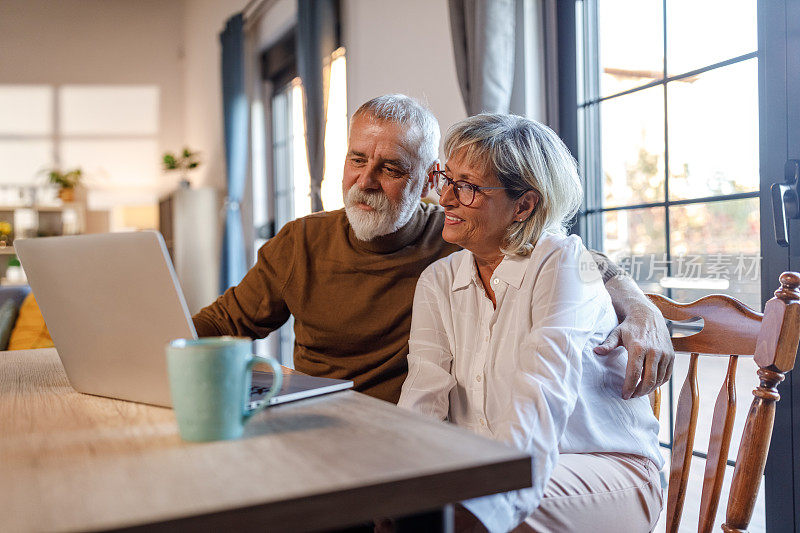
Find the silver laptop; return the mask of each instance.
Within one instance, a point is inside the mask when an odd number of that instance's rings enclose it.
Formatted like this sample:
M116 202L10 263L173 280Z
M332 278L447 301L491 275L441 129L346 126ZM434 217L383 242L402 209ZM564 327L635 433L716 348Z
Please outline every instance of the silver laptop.
M174 338L196 338L196 333L175 272L160 233L153 231L14 240L14 245L71 384L79 392L162 406L171 406L164 348ZM286 379L280 393L270 400L272 405L353 387L351 381L304 376ZM257 401L265 384L271 381L271 374L255 372L250 401Z

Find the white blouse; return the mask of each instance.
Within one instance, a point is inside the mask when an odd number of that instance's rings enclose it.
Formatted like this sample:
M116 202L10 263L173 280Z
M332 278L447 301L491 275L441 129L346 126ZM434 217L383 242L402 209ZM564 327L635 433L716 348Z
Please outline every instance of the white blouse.
M592 352L618 323L610 299L592 259L577 236L543 234L530 257L506 256L490 278L497 304L495 309L482 286L471 251L463 250L431 264L419 278L414 299L408 360L410 369L397 405L463 426L489 438L510 443L532 455L532 488L468 500L462 503L491 531L508 531L523 521L538 505L560 453L614 452L636 454L663 465L657 438L658 426L646 396L624 401L621 396L628 353L622 347L604 357Z

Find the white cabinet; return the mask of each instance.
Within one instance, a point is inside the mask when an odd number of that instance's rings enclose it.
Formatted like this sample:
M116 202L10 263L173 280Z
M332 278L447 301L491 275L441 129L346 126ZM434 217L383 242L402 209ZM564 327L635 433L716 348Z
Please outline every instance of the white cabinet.
M189 311L193 314L216 299L219 293L220 245L220 207L217 191L212 188L188 188L176 190L159 201L159 228L165 240L184 294Z

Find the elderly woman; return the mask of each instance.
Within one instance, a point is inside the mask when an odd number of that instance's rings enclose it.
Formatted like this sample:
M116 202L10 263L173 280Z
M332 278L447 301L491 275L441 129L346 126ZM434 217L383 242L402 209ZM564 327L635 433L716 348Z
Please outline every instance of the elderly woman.
M413 307L408 373L398 405L465 427L482 435L514 445L532 455L532 488L465 501L457 510L457 528L496 531L650 531L655 524L662 505L659 472L662 463L657 440L658 425L646 398L621 399L627 356L622 348L606 358L592 352L618 323L611 301L579 237L566 235L566 226L581 204L582 191L574 160L560 139L547 126L516 116L486 114L472 117L452 127L445 142L446 168L433 173L445 212L444 239L465 249L430 265L418 280Z

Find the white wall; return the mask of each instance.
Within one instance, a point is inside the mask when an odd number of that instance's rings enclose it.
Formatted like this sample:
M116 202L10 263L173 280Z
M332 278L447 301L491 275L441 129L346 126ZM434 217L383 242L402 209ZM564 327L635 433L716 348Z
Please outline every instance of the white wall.
M182 33L185 46L183 77L185 96L183 103L185 142L188 146L201 152L203 163L191 180L199 186L212 186L224 191L225 184L221 73L221 49L219 34L224 28L227 18L242 10L246 4L247 0L185 0L185 22Z
M438 119L443 133L454 123L467 116L458 85L451 42L447 2L443 0L407 0L400 2L389 0L342 0L343 40L347 53L348 112L349 116L364 102L378 95L398 92L412 96L427 104Z

